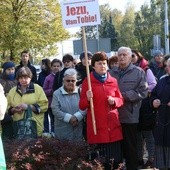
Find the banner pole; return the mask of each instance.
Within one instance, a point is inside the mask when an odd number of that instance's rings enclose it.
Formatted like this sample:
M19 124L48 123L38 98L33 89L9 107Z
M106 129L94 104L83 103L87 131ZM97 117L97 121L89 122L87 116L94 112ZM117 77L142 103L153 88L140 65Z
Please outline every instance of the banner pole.
M91 92L92 88L91 87L90 74L88 60L87 51L87 47L86 38L85 31L85 27L82 27L83 39L83 46L85 54L86 71L87 75L88 86L88 90L90 90ZM94 112L93 98L90 98L90 104L92 119L93 126L93 130L95 135L97 134L96 129L96 124Z

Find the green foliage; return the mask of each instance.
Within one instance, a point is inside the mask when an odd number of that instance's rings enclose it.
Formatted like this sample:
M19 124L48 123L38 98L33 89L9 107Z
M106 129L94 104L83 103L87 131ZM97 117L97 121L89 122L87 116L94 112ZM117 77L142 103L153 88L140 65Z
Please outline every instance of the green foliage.
M137 41L135 36L134 35L134 27L135 13L135 9L133 5L128 5L126 9L126 11L122 21L120 31L119 44L122 46L127 46L132 48L136 48L137 46Z
M0 40L1 38L0 47L0 53L3 54L3 57L10 55L11 59L16 58L21 51L25 49L35 49L39 50L43 49L47 46L53 46L54 42L60 41L69 37L68 33L63 27L61 23L61 15L60 6L58 2L54 0L38 0L34 1L30 0L0 0L0 19L1 23L0 28ZM50 47L48 48L50 51Z
M147 5L143 5L141 8L140 12L137 13L136 16L134 24L135 24L135 28L134 33L138 41L138 48L144 55L145 56L149 58L150 56L149 51L150 53L150 49L153 49L153 35L161 35L161 28L162 24L161 17L160 18L161 11L154 1L151 2L151 7L150 7Z

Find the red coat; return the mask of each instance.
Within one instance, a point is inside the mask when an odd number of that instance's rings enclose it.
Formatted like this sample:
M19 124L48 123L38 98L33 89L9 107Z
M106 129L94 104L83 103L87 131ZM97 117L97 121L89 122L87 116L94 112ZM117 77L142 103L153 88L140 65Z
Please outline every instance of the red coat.
M93 73L90 74L93 96L94 112L95 116L96 124L97 135L94 135L90 105L87 99L86 92L88 89L87 77L83 82L79 106L81 110L86 110L84 109L88 108L87 115L87 139L89 144L106 143L108 143L118 141L123 139L121 126L119 121L119 117L118 113L117 108L122 106L123 104L123 98L119 90L117 81L115 78L111 77L109 73L108 72L108 77L106 81L102 83L96 79L93 75ZM114 97L115 101L115 105L109 105L109 104L106 97L110 96Z

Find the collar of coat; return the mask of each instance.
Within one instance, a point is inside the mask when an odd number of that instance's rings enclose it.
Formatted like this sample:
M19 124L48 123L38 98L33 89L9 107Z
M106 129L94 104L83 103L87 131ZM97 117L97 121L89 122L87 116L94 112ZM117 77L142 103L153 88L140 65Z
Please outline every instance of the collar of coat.
M60 90L63 95L67 95L70 94L66 92L63 86L59 88L61 89ZM80 93L78 91L78 87L76 87L72 94Z
M28 94L36 92L35 91L34 85L31 81L29 85L26 89L26 92L23 94ZM17 85L16 92L18 93L22 96L23 95L21 91L21 86L19 82Z

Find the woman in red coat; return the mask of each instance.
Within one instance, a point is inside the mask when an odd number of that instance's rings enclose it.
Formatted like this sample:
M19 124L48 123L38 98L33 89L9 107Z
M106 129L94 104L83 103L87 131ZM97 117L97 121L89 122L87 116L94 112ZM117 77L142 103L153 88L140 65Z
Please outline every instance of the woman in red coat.
M110 165L110 161L114 159L114 166L122 161L121 144L122 138L123 140L121 125L119 121L119 115L117 109L123 105L123 99L118 87L117 80L111 76L107 71L108 56L103 52L98 52L93 55L91 64L94 70L90 74L92 90L89 92L88 87L87 79L85 79L82 85L82 89L81 94L80 101L79 105L81 110L87 109L87 142L90 144L97 144L97 148L100 154L100 156L105 157L105 169L111 169ZM93 130L92 117L90 108L90 104L89 100L93 96L94 112L96 123L96 128L97 134L95 135Z

